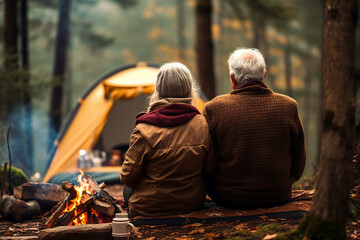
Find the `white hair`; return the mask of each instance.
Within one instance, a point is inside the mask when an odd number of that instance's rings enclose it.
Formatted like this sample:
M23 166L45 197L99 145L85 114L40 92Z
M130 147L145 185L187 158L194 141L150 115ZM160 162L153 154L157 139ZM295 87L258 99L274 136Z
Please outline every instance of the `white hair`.
M228 62L230 73L234 75L237 82L239 84L252 81L261 81L264 79L264 75L266 67L266 64L263 56L259 50L252 48L253 49L245 48L239 48L230 54L230 58L229 56Z
M194 82L189 69L183 64L178 62L170 62L172 63L167 63L161 66L158 72L155 87L155 92L151 95L149 105L156 101L160 100L164 98L192 98L194 102L195 100L197 88Z

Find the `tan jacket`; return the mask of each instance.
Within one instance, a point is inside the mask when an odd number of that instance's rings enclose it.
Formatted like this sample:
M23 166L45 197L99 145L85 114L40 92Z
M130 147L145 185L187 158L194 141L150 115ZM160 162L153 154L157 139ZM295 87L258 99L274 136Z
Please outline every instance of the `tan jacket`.
M135 192L129 200L129 212L132 217L139 215L146 216L157 216L174 214L189 213L199 208L203 205L205 197L205 192L202 175L205 166L211 140L207 124L205 119L202 115L197 114L189 121L177 127L160 127L144 123L137 124L131 136L130 143L130 147L126 154L120 175L121 181L129 187L135 187ZM160 108L164 104L155 104Z
M226 95L217 97L205 104L204 115L207 120L216 152L217 159L215 171L211 178L213 186L220 196L235 203L242 204L271 204L285 201L291 197L291 185L302 176L305 164L305 144L303 128L299 117L297 104L295 100L287 96L275 93L265 86L254 85L241 88Z

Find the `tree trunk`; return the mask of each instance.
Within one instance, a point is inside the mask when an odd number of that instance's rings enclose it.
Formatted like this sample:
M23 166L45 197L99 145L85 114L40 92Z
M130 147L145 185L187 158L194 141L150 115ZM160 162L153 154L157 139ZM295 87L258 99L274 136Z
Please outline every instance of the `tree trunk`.
M31 114L32 110L31 103L31 97L29 91L25 89L24 94L25 114L26 130L24 134L26 142L25 141L24 146L27 162L28 169L31 173L33 170L33 145L32 123ZM22 69L28 73L29 73L29 69L28 38L28 7L27 0L21 0L21 49ZM27 76L24 80L24 88L27 89L29 88L30 74L27 74Z
M179 44L178 48L179 52L179 57L180 61L184 63L185 61L185 50L186 46L185 33L185 1L183 0L177 0L177 19L178 29L177 27Z
M354 80L355 58L355 33L357 17L357 0L348 1L336 0L325 0L324 11L324 15L323 70L322 124L321 135L321 148L319 172L319 177L317 185L317 190L314 199L314 203L310 212L300 225L298 229L303 232L311 239L345 239L346 235L345 229L349 205L349 193L351 182L352 163L354 136L355 101Z
M19 68L18 63L18 53L17 38L18 34L17 21L17 0L4 0L4 25L3 29L4 45L4 66L8 72L10 72L15 75ZM6 100L8 100L4 110L5 110L5 118L9 112L17 99L13 96L9 96ZM15 81L19 81L16 78ZM4 92L7 93L9 92Z
M55 57L53 75L55 79L60 82L54 86L52 90L51 98L50 113L52 121L54 127L57 132L59 131L61 125L62 111L62 105L64 82L66 67L66 62L68 42L69 28L70 14L70 10L71 0L60 0L60 5L59 16L56 41Z
M197 0L195 9L196 15L196 41L195 45L196 49L196 59L198 76L198 80L201 88L203 92L209 100L215 97L215 82L213 52L213 48L211 28L212 23L211 19L212 13L212 7L211 0Z

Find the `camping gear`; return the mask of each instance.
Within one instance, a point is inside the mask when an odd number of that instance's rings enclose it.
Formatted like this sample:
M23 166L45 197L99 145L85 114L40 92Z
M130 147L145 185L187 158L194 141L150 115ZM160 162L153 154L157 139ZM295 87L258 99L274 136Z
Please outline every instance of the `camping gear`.
M49 160L49 166L43 181L53 183L60 184L65 180L77 185L77 175L79 171L78 164L79 151L83 150L89 153L94 149L100 149L106 151L110 151L112 147L121 143L129 143L131 133L135 125L135 117L137 113L146 109L148 96L154 92L155 84L159 65L151 64L142 62L119 67L101 76L87 89L74 108L70 113L61 128L55 143L54 149ZM110 184L116 182L120 182L119 176L120 166L102 166L88 168L83 170L98 182L104 182ZM196 100L196 107L202 112L205 102L199 96Z

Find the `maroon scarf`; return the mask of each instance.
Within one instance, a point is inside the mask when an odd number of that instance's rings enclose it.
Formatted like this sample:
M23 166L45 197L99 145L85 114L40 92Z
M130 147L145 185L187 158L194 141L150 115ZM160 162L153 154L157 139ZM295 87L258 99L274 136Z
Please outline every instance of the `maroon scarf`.
M157 126L162 127L172 127L180 125L187 122L193 118L196 114L200 114L197 108L193 106L188 104L184 104L172 103L145 114L136 119L135 125L142 123L146 123Z

